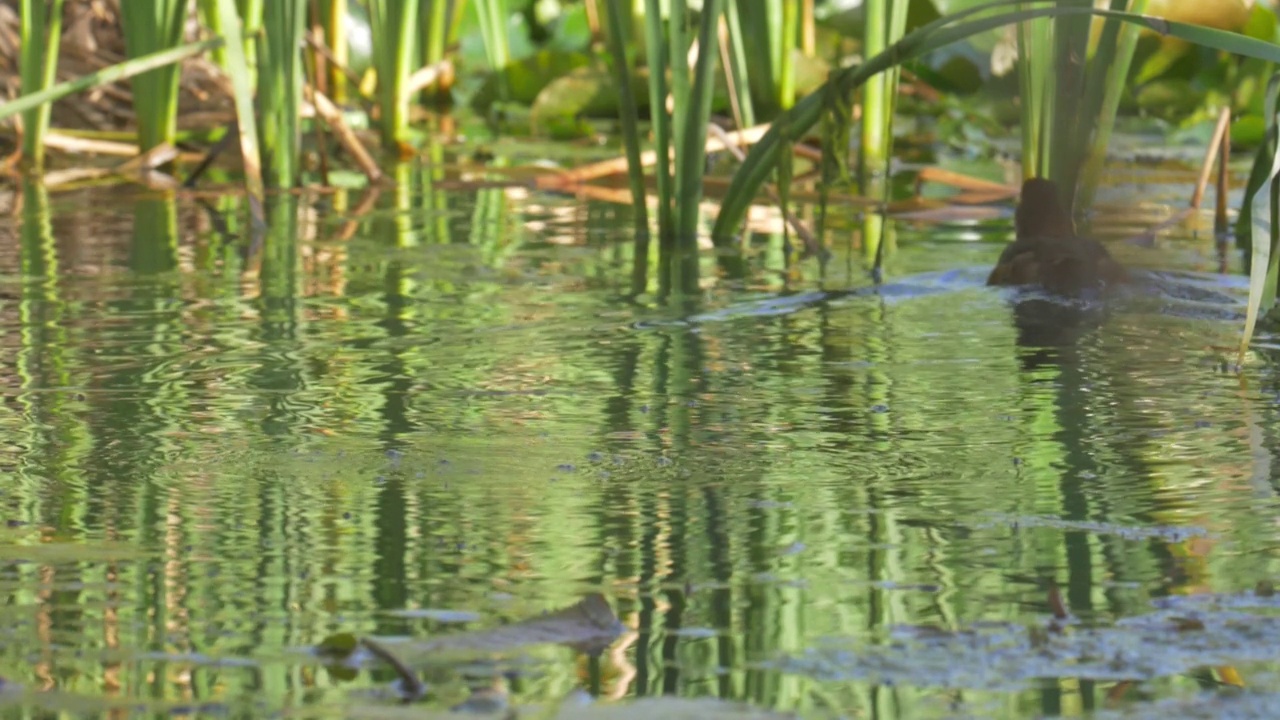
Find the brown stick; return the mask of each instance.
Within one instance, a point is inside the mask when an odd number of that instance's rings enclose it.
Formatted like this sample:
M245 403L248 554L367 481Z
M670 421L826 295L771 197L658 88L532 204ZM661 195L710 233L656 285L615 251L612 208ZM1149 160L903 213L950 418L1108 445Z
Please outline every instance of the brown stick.
M1215 232L1219 234L1226 232L1228 221L1227 215L1228 209L1228 196L1229 187L1228 166L1230 155L1231 138L1230 131L1230 122L1224 125L1219 154L1215 212Z
M919 171L917 178L917 189L922 183L933 182L958 188L964 190L994 193L1011 193L1016 195L1017 188L1004 184L973 177L936 167L926 167Z
M51 189L77 182L99 179L113 175L136 181L153 189L171 189L179 186L178 181L169 174L155 171L156 168L175 159L180 153L172 146L166 143L156 146L147 152L125 161L111 168L103 167L74 168L46 173L43 179L44 185Z
M718 20L718 29L720 56L720 62L724 75L734 121L735 127L741 128L744 124L740 101L739 90L735 81L730 46L730 40L727 22L723 13Z
M409 697L416 699L425 694L425 687L415 672L383 645L365 636L360 641L362 645L378 658L392 667L400 679L402 691Z
M359 87L362 79L350 69L336 59L325 43L315 41L317 40L309 35L305 35L306 42L314 48L325 57L326 61L331 64L346 76L353 86L357 88L357 95L359 92Z
M304 67L310 76L309 80L319 93L328 95L328 70L324 55L315 48L324 44L324 32L318 0L309 0L309 9L311 26L309 32L315 41L312 45L312 51L308 57L304 55ZM315 123L314 128L319 164L320 179L323 185L329 185L329 164L328 151L324 128L324 123Z
M1220 112L1213 136L1208 146L1202 163L1200 175L1190 203L1191 208L1198 210L1201 205L1210 177L1214 162L1218 158L1230 120L1230 111L1229 107L1223 107ZM1224 154L1222 161L1225 166L1226 159Z
M71 153L107 155L132 158L139 155L139 148L136 144L113 141L75 137L56 132L48 132L45 138L45 143L47 147ZM180 153L174 157L184 160L198 160L203 157L200 153Z
M382 171L355 134L346 124L341 112L329 99L307 84L303 89L314 106L317 114L334 132L336 137L371 182L380 182L384 177Z
M534 181L537 187L544 189L554 188L623 173L627 171L627 161L625 157L619 157L583 166L554 175L541 176ZM769 125L759 125L754 127L727 133L732 145L754 144L769 130ZM715 152L726 148L725 141L715 138L709 138L706 144L706 152ZM656 164L657 152L652 150L642 152L641 161L643 167L650 167Z
M452 63L446 59L419 69L409 76L406 85L405 94L411 94L416 93L434 83L441 75L452 72Z
M822 249L821 245L800 219L793 214L782 202L780 197L775 188L770 184L766 184L765 188L772 201L777 204L784 218L804 243L806 250L809 254L818 254ZM713 123L709 125L710 134L716 135L729 151L741 162L745 160L745 153L735 144L731 140L726 132L717 125Z

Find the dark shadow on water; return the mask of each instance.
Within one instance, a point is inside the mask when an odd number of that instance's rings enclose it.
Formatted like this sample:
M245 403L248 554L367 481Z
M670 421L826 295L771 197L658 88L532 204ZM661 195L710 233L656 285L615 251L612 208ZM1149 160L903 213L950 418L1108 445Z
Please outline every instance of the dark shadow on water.
M1105 320L1105 307L1090 303L1079 303L1058 299L1027 297L1016 300L1013 309L1013 320L1017 333L1017 345L1020 351L1020 363L1024 370L1033 370L1048 366L1058 366L1077 363L1079 343L1083 337L1099 329Z

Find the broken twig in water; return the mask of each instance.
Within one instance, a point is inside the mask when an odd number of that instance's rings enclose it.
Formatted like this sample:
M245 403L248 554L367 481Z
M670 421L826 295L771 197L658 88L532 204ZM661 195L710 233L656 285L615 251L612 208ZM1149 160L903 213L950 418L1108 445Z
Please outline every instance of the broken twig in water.
M1209 182L1215 161L1221 158L1223 167L1226 163L1227 156L1224 152L1223 141L1227 136L1231 114L1229 108L1224 107L1220 112L1212 139L1207 146L1199 177L1192 197L1190 205L1193 210L1199 210Z
M393 668L400 680L401 689L405 696L411 699L421 698L425 693L425 686L415 672L410 668L386 647L370 638L360 638L360 644L381 660Z
M381 182L384 178L383 172L355 134L346 123L341 110L321 92L306 84L303 91L314 106L317 114L330 129L334 131L336 137L371 183Z
M820 243L798 217L791 213L789 209L783 205L775 188L770 184L765 184L765 189L772 201L778 205L784 218L804 243L806 252L811 255L819 255L823 249ZM711 134L717 137L732 154L741 162L745 159L745 153L736 145L725 131L713 123L709 127Z

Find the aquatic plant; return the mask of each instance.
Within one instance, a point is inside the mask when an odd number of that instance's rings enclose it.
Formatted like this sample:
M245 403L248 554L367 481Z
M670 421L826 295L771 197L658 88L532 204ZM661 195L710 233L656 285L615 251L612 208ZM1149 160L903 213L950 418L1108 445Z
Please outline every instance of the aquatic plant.
M20 25L21 53L20 65L21 85L24 94L37 92L48 89L56 79L57 56L62 19L62 0L55 0L51 3L23 0L20 10ZM44 165L44 140L50 122L51 104L40 104L27 109L23 115L23 152L27 163L38 171Z
M1078 15L1094 15L1142 26L1210 48L1271 61L1280 60L1280 47L1235 33L1135 14L1080 5L1036 8L991 15L993 11L1019 4L1016 0L1000 0L946 16L914 30L879 54L862 63L837 71L820 90L807 97L773 123L772 128L753 148L744 164L735 174L712 232L714 238L730 238L743 218L757 191L781 160L783 147L811 131L837 99L859 88L876 75L950 44L989 30L1016 23L1044 18Z
M373 64L377 73L378 89L379 124L383 146L389 149L395 149L407 136L409 117L409 102L408 79L412 71L416 44L415 21L418 17L418 0L369 0L368 4L373 43Z
M612 59L612 67L615 80L618 84L620 102L619 111L627 161L629 185L635 210L634 218L635 230L639 245L647 252L649 231L645 182L641 157L641 140L639 126L639 114L631 84L635 58L626 51L627 32L624 20L627 8L622 0L610 0L606 6L607 24L606 38Z
M501 71L510 63L510 43L507 30L507 0L475 0L473 4L477 14L485 51L491 69L498 73L500 97L505 100L507 91L505 76Z
M144 152L164 143L171 144L175 142L180 70L177 65L164 65L139 75L132 80L139 148ZM187 8L186 0L121 0L121 22L128 56L135 59L158 51L175 48L181 43Z
M893 137L893 117L901 66L894 66L868 81L862 89L861 145L859 155L859 182L862 193L870 197L887 197L887 175ZM900 39L905 32L908 2L892 2L888 0L870 0L865 4L866 14L864 33L864 56L871 56L882 52ZM875 212L866 212L863 216L862 236L864 253L871 258L880 258L880 248L884 227L884 216ZM832 155L838 152L835 146L829 146Z
M236 112L239 144L243 161L246 187L250 200L251 213L258 223L264 222L263 197L263 186L257 130L253 98L253 85L245 52L245 47L240 31L240 24L234 0L217 0L216 12L219 16L227 42L225 46L224 65L231 80Z
M266 3L263 13L264 34L261 43L261 66L258 75L258 98L260 110L257 117L261 142L262 163L266 184L273 187L288 187L295 184L299 174L300 120L303 90L303 72L300 48L306 25L306 3L302 0L277 1Z

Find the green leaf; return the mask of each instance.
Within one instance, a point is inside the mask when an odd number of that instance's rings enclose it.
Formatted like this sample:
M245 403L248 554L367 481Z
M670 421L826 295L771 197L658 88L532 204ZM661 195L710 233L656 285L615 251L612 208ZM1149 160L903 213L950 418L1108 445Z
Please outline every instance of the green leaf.
M819 120L828 104L824 96L834 93L842 94L851 92L876 74L949 44L995 28L1035 18L1073 14L1089 14L1115 18L1208 47L1273 62L1280 62L1280 46L1231 32L1164 20L1147 16L1083 7L1054 7L1008 13L966 21L973 14L1013 5L1018 0L1001 0L947 17L909 33L885 51L861 64L836 72L822 88L801 101L772 127L754 147L732 180L712 232L713 238L719 241L730 238L740 225L757 192L777 162L784 139L794 140L808 133Z

